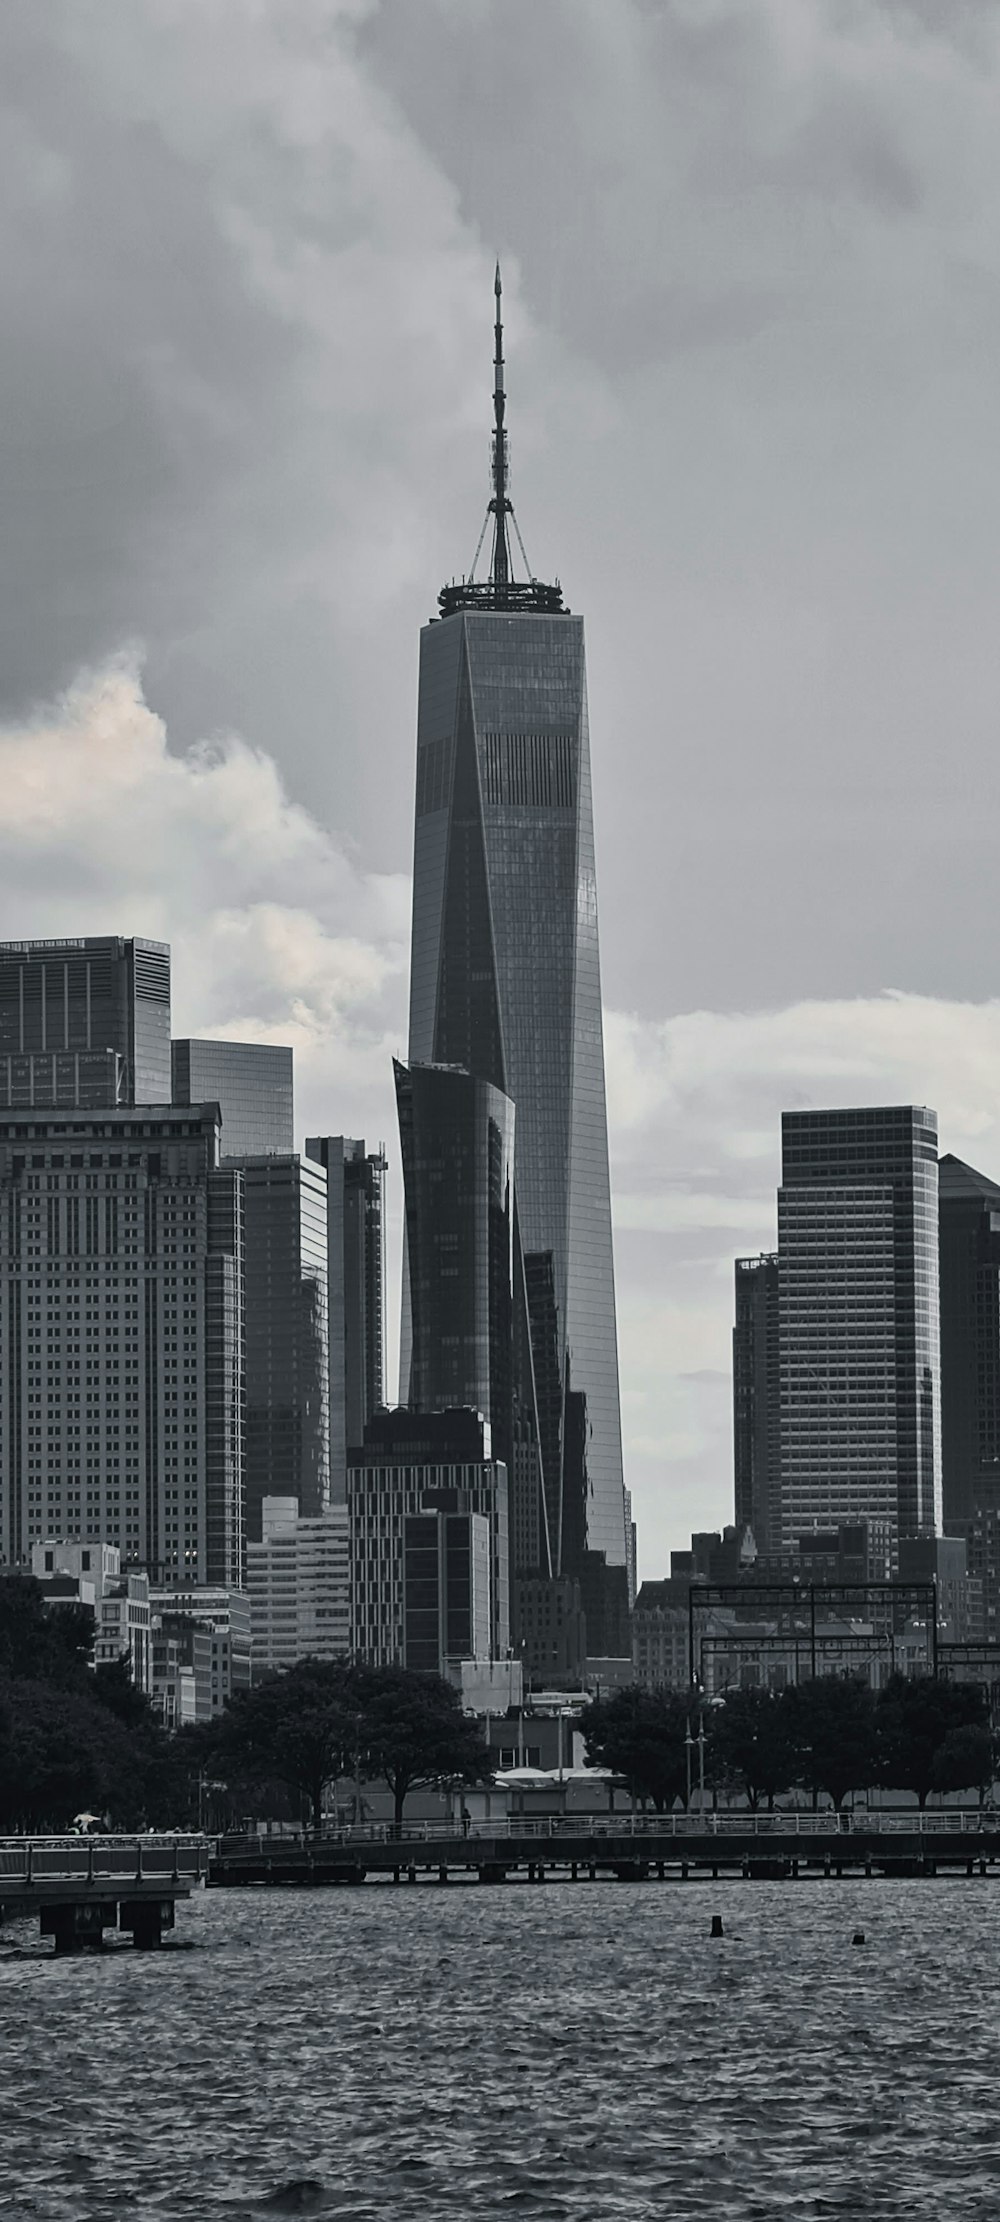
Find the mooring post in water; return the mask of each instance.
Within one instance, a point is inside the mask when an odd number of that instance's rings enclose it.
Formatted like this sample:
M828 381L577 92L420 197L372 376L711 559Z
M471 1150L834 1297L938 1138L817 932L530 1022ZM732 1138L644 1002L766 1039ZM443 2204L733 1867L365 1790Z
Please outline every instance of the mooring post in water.
M724 1937L724 1927L722 1915L714 1914L711 1920L711 1939L720 1938Z

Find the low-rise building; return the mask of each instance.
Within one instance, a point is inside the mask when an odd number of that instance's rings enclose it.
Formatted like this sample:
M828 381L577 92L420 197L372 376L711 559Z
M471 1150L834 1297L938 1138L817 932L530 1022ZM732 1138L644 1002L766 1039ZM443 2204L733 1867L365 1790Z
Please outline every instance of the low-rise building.
M154 1621L168 1614L200 1622L210 1636L211 1713L218 1714L237 1690L250 1687L252 1668L251 1606L247 1592L218 1585L158 1586L151 1587L150 1600Z

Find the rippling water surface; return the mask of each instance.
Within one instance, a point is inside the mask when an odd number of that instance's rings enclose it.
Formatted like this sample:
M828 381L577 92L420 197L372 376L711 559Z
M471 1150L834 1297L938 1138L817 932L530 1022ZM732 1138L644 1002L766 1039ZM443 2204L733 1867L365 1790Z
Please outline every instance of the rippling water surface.
M179 1908L175 1940L157 1956L122 1950L56 1961L25 1941L0 1949L0 2217L79 2222L227 2222L299 2212L363 2222L534 2216L575 2222L840 2216L875 2222L994 2218L1000 2210L1000 1898L993 1883L974 1881L405 1886L322 1892L208 1893ZM712 1913L724 1916L725 1940L709 1940Z

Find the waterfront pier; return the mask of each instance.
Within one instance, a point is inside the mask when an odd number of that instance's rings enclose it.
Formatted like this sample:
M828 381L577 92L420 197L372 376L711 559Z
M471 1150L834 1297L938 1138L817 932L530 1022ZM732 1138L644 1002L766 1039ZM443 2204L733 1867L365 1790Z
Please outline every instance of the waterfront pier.
M0 1925L37 1914L41 1936L52 1936L57 1955L100 1945L110 1929L130 1934L136 1949L158 1948L165 1932L174 1928L176 1903L204 1881L208 1871L209 1845L202 1836L68 1836L62 1837L9 1837L0 1839Z
M209 1860L209 1887L356 1886L369 1879L400 1883L594 1881L676 1881L728 1877L787 1879L877 1876L995 1875L1000 1872L1000 1832L994 1815L968 1811L909 1812L807 1813L562 1817L479 1822L462 1831L429 1824L406 1827L397 1835L387 1824L315 1834L249 1835L221 1838Z

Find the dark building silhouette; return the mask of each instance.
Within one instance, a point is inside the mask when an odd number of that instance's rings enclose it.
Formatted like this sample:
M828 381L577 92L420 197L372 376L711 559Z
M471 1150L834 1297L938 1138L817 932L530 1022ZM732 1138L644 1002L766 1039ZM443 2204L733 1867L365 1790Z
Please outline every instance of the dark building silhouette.
M780 1529L780 1383L778 1328L778 1259L776 1254L737 1259L735 1267L735 1316L733 1356L735 1522L738 1528L751 1530L760 1551L767 1552Z
M452 1065L511 1100L516 1109L513 1317L515 1551L519 1574L579 1580L588 1564L591 1588L599 1561L615 1594L628 1594L596 891L583 622L564 608L560 587L514 576L498 272L491 558L489 576L444 588L438 616L421 635L409 1049L410 1066ZM403 1292L401 1395L407 1397L411 1378L410 1292Z
M171 1099L170 1050L170 946L141 938L85 937L0 943L0 1109L97 1108L102 1105L167 1104Z
M348 1445L361 1443L367 1423L385 1401L385 1189L386 1159L382 1149L368 1154L364 1141L339 1135L307 1138L305 1155L326 1169L327 1181L330 1480L332 1502L345 1502Z
M942 1463L943 1513L946 1531L959 1533L982 1505L1000 1505L1000 1186L952 1155L943 1156L939 1171Z
M964 1538L980 1616L975 1632L995 1641L1000 1635L1000 1186L953 1155L944 1156L939 1167L943 1528L949 1537Z
M937 1130L935 1114L919 1106L784 1113L782 1183L778 1198L781 1532L771 1545L784 1549L803 1533L863 1520L889 1526L894 1557L898 1538L940 1528L941 1466L938 1253Z
M508 1098L493 1086L456 1069L394 1063L403 1173L410 1326L409 1375L403 1402L423 1412L470 1406L490 1422L493 1454L510 1464L512 1431L512 1365L514 1109Z
M243 1173L245 1218L245 1298L247 1390L247 1537L254 1542L262 1540L262 1501L267 1495L297 1499L301 1515L315 1518L330 1502L327 1198L325 1170L309 1160L295 1156L258 1156L232 1161Z
M218 1102L222 1116L221 1152L224 1158L263 1155L290 1155L294 1148L293 1097L293 1051L287 1046L214 1040L187 1039L174 1041L171 1046L173 1101L183 1104Z

